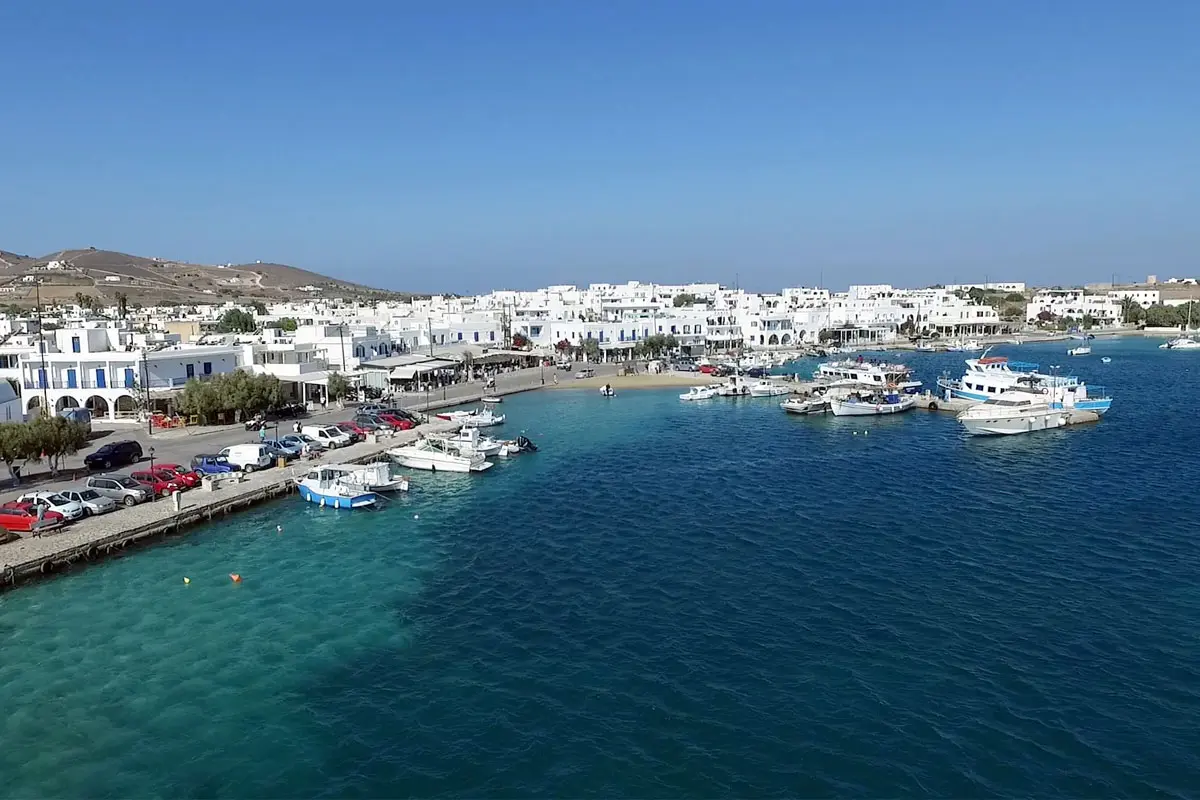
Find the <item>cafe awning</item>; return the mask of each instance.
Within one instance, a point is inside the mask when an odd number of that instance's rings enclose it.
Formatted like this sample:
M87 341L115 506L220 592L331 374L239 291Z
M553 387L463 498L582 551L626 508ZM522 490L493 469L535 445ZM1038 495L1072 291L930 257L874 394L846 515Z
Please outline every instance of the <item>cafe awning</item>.
M413 365L396 367L389 371L389 379L394 380L410 380L419 375L443 369L455 368L459 366L458 362L443 360L432 360Z

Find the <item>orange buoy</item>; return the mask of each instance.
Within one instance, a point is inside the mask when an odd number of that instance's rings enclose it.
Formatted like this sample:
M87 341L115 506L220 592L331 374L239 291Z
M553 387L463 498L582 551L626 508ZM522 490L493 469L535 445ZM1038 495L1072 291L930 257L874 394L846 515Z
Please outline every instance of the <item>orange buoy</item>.
M237 583L241 583L242 579L241 575L237 573L231 573L230 576L232 582Z

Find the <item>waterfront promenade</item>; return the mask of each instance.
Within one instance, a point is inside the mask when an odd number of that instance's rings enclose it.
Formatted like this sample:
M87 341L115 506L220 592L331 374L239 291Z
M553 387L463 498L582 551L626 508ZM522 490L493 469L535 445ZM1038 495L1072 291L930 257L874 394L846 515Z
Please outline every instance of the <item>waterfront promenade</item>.
M387 449L409 443L422 434L450 431L458 424L432 418L417 429L336 450L313 459L252 473L239 482L223 481L214 491L198 488L179 494L180 508L176 509L173 497L78 521L58 531L34 538L24 538L0 546L0 590L38 576L51 574L75 563L91 561L123 551L131 544L175 532L191 524L205 521L292 491L295 482L313 464L325 462L364 462L377 458ZM130 438L140 441L147 456L153 446L155 462L187 464L197 453L212 453L233 444L257 441L257 435L240 425L158 431L151 434L141 427L115 427L97 442ZM498 375L495 387L485 390L481 382L453 385L428 393L411 393L398 399L398 404L414 410L427 410L475 402L484 396L500 396L536 389L553 384L554 370L536 368ZM91 448L80 452L56 478L38 475L0 494L0 501L13 499L25 490L60 488L87 474L81 459ZM306 417L305 424L331 423L353 417L354 405L333 409ZM289 421L280 423L281 435L291 431ZM615 372L616 366L610 365L596 372ZM124 471L148 466L148 459ZM570 376L560 377L560 384L570 380Z

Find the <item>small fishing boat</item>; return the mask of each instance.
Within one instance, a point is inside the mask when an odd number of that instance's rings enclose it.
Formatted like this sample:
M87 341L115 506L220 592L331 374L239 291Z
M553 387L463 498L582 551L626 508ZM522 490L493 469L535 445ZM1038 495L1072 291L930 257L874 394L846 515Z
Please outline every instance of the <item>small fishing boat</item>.
M496 414L489 408L485 407L472 413L461 419L464 426L477 428L497 426L503 424L506 418L504 414Z
M830 398L830 410L837 416L870 416L895 414L910 410L915 406L917 398L913 395L887 394L874 393L865 396L860 393L855 393L845 398Z
M469 457L479 454L486 458L502 455L507 455L507 448L505 443L482 435L477 427L463 427L455 434L442 438L449 444L461 455Z
M297 483L298 492L305 501L317 504L323 507L332 507L336 509L356 509L374 506L380 498L373 492L361 489L344 481L342 475L337 469L323 465L314 468L308 472L306 476Z
M336 472L341 482L349 486L370 492L384 492L409 491L409 479L405 476L394 476L391 471L392 463L386 461L367 464L330 464L327 468Z
M1102 357L1101 362L1104 363L1111 363L1112 358L1108 357Z
M1067 355L1072 356L1081 356L1090 355L1092 351L1091 347L1085 344L1067 350Z
M717 396L718 392L717 387L707 386L693 386L686 392L679 395L679 399L683 401L693 401L709 399Z
M498 404L503 402L503 398L498 396L486 396L481 398L481 402L487 404Z
M829 398L821 396L804 398L793 398L780 403L780 408L789 413L801 415L816 414L823 414L830 410L830 403Z
M612 386L608 384L603 385L605 386L600 387L599 391L602 396L609 397L614 397L616 393Z

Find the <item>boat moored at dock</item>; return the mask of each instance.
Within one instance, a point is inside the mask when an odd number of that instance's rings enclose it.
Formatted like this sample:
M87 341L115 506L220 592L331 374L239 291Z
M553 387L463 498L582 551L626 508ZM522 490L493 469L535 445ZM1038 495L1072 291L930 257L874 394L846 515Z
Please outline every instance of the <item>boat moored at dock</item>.
M1010 435L1058 428L1069 424L1070 413L1061 406L1054 408L1048 399L1049 395L1031 389L1012 389L986 401L972 406L957 415L957 419L970 435Z
M467 456L460 454L455 446L449 443L445 437L427 436L411 444L401 447L389 449L386 454L405 467L430 471L461 472L480 472L490 468L492 464L482 455L478 454Z
M679 399L683 401L693 401L710 399L718 395L718 388L711 386L693 386L686 392L679 395Z
M771 397L785 395L791 392L790 388L780 383L763 379L749 386L749 394L753 397Z
M828 384L844 384L848 382L880 389L893 389L905 394L916 394L923 383L912 377L911 369L904 364L879 362L858 358L826 362L819 365L814 375L814 380Z
M910 410L916 405L917 397L910 395L856 392L844 398L829 398L830 409L835 416L874 416L895 414Z
M392 465L390 461L377 461L366 464L331 464L326 467L336 472L342 483L366 492L386 492L409 491L409 479L405 476L396 476L392 474Z
M364 490L345 481L341 471L328 465L321 465L310 470L306 476L297 482L297 490L303 500L325 507L331 507L337 509L354 509L370 507L376 504L380 498L373 492Z
M797 397L789 399L780 403L780 408L788 413L801 415L818 414L824 414L830 410L830 401L828 397L822 396L812 396L804 398Z
M1109 410L1113 399L1100 387L1089 387L1076 376L1048 375L1040 373L1036 363L1012 361L1002 356L988 356L986 352L980 358L966 359L966 371L960 379L952 380L947 375L938 380L938 387L951 399L965 399L981 403L994 398L1006 391L1021 388L1036 388L1053 395L1050 401L1052 406L1057 402L1065 405L1069 391L1073 408L1103 414Z

